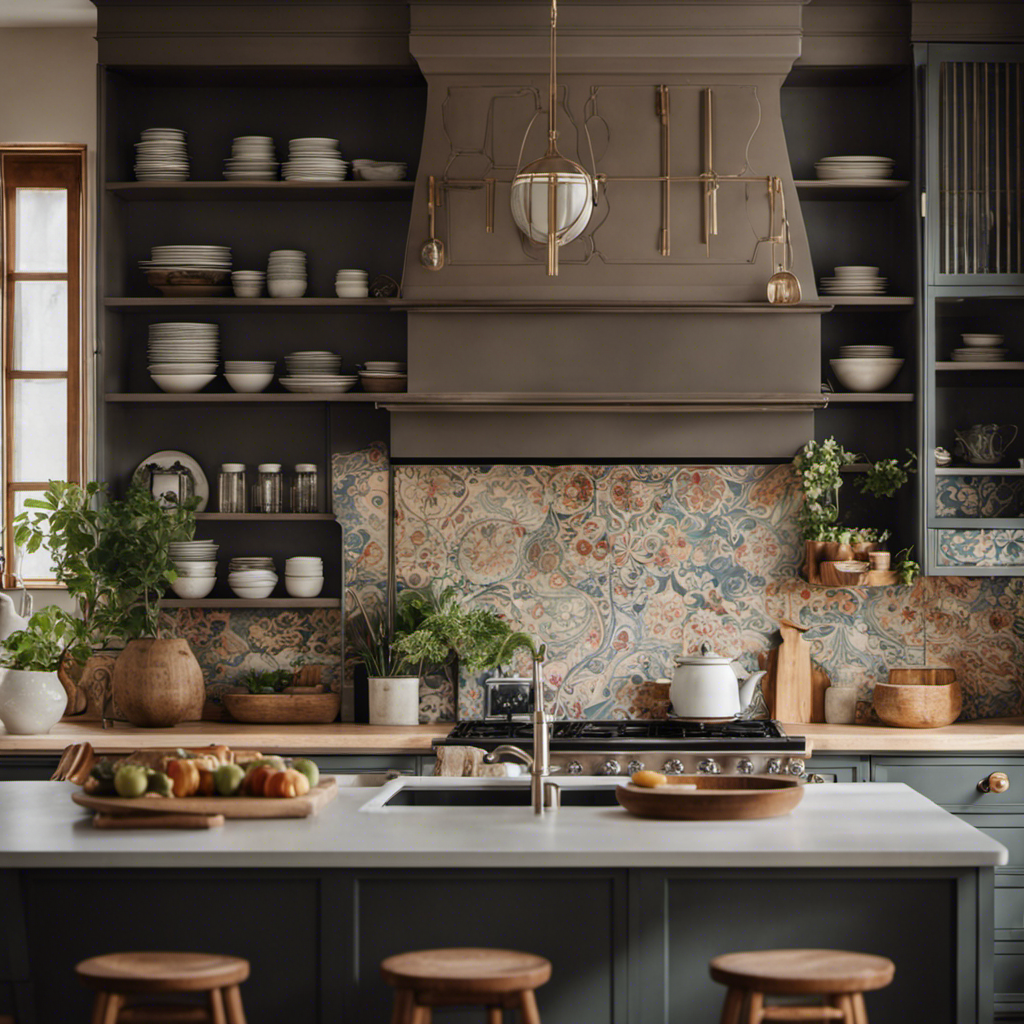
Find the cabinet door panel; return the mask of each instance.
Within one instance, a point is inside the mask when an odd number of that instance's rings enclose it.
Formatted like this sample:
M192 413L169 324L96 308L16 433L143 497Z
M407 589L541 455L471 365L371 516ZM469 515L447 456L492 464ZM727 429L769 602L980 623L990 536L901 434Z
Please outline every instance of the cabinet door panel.
M873 763L873 780L877 782L903 782L937 803L945 806L983 810L1005 810L1019 812L1024 799L1024 762L999 759L970 761L962 759L954 761L934 758L927 761L893 760L875 759ZM1004 772L1010 780L1010 790L1000 794L979 792L978 784L994 772Z

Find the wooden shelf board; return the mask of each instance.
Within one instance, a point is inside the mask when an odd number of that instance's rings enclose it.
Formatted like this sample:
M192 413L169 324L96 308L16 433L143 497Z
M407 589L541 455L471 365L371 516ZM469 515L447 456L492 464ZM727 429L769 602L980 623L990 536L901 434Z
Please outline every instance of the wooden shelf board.
M889 200L897 196L910 185L910 181L889 179L879 180L843 179L824 180L818 179L798 179L794 183L803 201L828 200L870 201L877 199Z
M280 298L239 298L232 296L210 297L179 297L147 296L143 297L114 297L104 299L104 306L109 309L118 310L177 308L237 309L242 310L266 308L278 308L299 311L329 312L334 311L367 310L385 311L401 307L401 300L373 298L361 299L343 299L327 297Z
M884 296L822 296L822 300L831 303L837 308L848 309L854 308L875 309L881 309L889 307L912 307L915 303L915 298L907 296Z
M935 467L934 471L936 476L1024 476L1024 467L973 466L965 465L961 466L953 466Z
M828 398L829 405L838 404L871 404L894 403L913 403L916 397L913 393L882 392L878 393L830 393L823 395Z
M252 404L333 403L338 402L369 403L396 396L360 392L316 393L264 392L254 394L206 392L185 394L155 393L109 393L104 397L107 403L158 404Z
M789 305L773 305L766 300L750 301L725 301L715 300L682 302L654 300L642 301L604 300L517 300L427 299L405 298L393 301L407 311L452 313L459 312L568 312L616 312L631 313L644 312L693 313L820 314L827 312L833 307L832 298L825 298Z
M1020 370L1024 369L1024 361L976 362L936 361L935 365L936 371L979 371Z
M342 599L326 597L310 598L272 597L264 599L217 598L191 599L166 598L161 601L162 607L169 608L339 608Z
M334 513L290 513L272 514L250 513L221 513L195 513L195 520L202 521L286 522L337 521Z
M318 201L323 200L411 200L415 181L372 181L348 180L339 182L259 181L214 181L159 182L155 181L106 183L106 191L125 200L274 200Z

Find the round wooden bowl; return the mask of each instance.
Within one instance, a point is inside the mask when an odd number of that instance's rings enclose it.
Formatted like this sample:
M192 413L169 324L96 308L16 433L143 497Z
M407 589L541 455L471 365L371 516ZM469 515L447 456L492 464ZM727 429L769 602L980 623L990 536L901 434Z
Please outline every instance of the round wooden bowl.
M801 801L804 791L804 782L794 777L778 775L712 776L699 775L695 776L670 776L666 785L650 788L637 786L630 782L616 787L617 801L630 813L640 817L668 820L742 820L780 816L791 812ZM698 788L680 788L694 785Z
M341 699L338 693L329 692L321 694L224 694L223 703L230 715L238 721L253 724L299 724L328 723L337 719L340 709Z
M889 682L876 684L873 696L873 704L879 719L886 725L905 728L935 728L950 725L958 718L962 707L961 688L953 669L921 669L894 669L890 671Z

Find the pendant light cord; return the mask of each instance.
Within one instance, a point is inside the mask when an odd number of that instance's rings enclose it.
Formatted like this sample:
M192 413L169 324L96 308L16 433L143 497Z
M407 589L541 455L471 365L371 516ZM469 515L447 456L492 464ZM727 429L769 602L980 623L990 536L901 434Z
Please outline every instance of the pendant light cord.
M556 104L557 83L556 78L556 41L557 19L557 0L551 0L550 62L549 75L549 156L555 151L555 141L557 139Z

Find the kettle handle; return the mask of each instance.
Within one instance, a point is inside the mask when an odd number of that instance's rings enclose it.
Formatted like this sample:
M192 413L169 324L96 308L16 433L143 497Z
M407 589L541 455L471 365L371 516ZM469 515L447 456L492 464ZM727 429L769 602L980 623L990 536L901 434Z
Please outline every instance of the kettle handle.
M1007 451L1016 439L1018 435L1018 426L1011 424L1007 424L998 428L995 436L999 439L1004 431L1012 431L1012 434L1009 438L1003 445L1003 452Z

